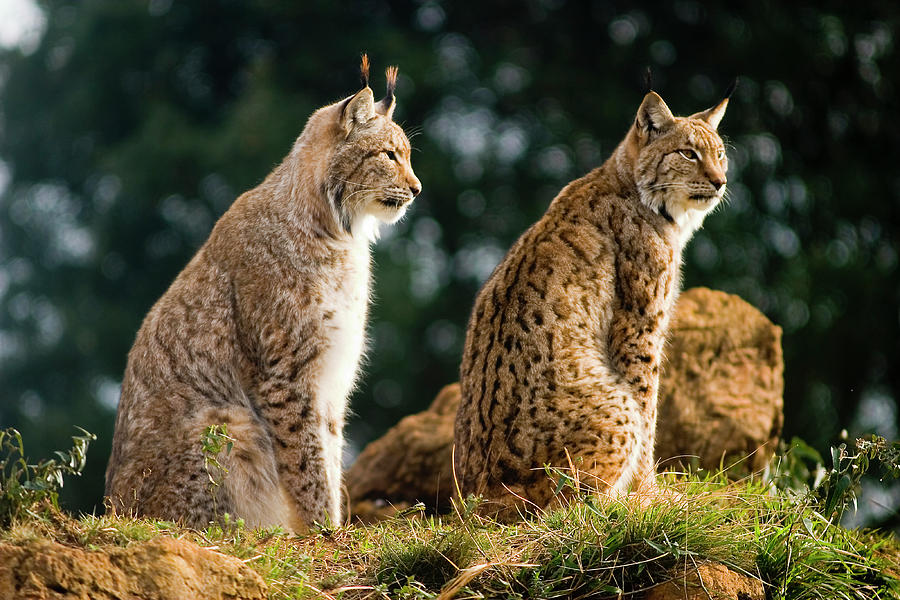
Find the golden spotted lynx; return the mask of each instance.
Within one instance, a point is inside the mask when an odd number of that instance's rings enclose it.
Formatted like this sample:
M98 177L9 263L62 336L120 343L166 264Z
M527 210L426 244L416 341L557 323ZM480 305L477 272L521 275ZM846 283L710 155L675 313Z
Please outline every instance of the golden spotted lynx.
M205 526L218 512L244 519L249 526L280 525L297 532L317 522L341 521L341 460L345 414L363 348L370 283L370 244L377 233L378 222L396 222L422 188L410 165L410 145L401 128L392 121L396 67L388 69L387 96L377 104L368 85L368 60L363 56L364 88L352 96L314 112L288 155L259 186L241 195L216 224L209 238L146 317L128 356L105 487L114 509ZM233 452L219 457L228 471L213 500L201 450L200 435L207 425L224 423L235 440Z
M654 448L659 372L669 321L679 288L682 249L691 236L724 195L727 166L724 145L716 129L727 108L727 98L709 110L684 118L675 117L657 93L647 93L624 140L602 166L566 186L551 204L544 216L520 237L480 291L468 327L461 368L462 399L455 425L455 470L463 493L484 496L487 510L509 519L522 509L548 506L555 488L543 470L545 464L568 469L570 463L583 472L582 481L612 496L636 489L654 490Z

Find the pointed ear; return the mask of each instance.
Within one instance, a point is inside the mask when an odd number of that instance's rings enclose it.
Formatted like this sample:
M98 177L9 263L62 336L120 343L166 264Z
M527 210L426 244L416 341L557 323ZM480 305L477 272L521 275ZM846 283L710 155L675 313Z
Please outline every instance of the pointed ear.
M345 132L349 133L354 124L366 122L375 116L374 97L372 92L368 85L369 75L369 62L367 54L363 53L361 56L360 71L360 77L363 88L353 96L344 101L341 107L340 125Z
M723 99L716 105L704 111L694 114L689 118L699 119L705 121L717 130L719 124L723 118L729 102L730 97L736 88L738 83L737 77L730 85L725 94Z
M389 66L386 71L387 87L385 96L376 106L376 112L381 115L391 119L396 105L394 90L395 91L398 70L396 66Z
M674 123L674 116L663 100L656 92L650 91L645 96L640 107L639 107L635 121L635 127L642 138L654 136Z
M349 133L355 124L363 123L368 121L375 117L375 109L374 98L371 88L365 87L354 95L346 100L343 105L340 119L340 123L345 132Z
M717 129L719 124L724 116L729 102L729 98L725 98L716 105L704 111L696 113L689 118L702 120L706 122L715 129Z

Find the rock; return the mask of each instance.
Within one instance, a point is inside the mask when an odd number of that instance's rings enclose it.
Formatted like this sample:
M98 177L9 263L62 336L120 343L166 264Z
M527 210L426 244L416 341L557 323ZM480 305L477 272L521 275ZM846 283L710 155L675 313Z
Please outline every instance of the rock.
M738 470L747 473L763 470L774 454L783 424L783 358L781 344L781 328L773 324L759 311L737 296L704 288L693 288L681 294L669 338L660 386L656 454L662 468L677 468L681 462L688 463L696 456L700 467L713 470L745 460Z
M266 586L259 574L238 559L204 549L188 541L164 537L135 544L124 548L116 547L93 551L69 547L45 540L36 540L23 545L0 544L0 598L26 598L30 600L66 600L70 599L113 600L182 600L188 598L200 600L254 600L267 598Z
M442 511L447 508L454 488L451 465L451 454L455 415L460 399L459 384L451 384L443 388L427 410L404 418L381 438L370 443L361 453L345 475L345 481L354 506L353 513L364 521L377 520L393 514L394 510L408 507L411 502L422 501L435 510Z
M702 563L696 569L692 568L675 576L671 581L652 589L644 596L644 600L766 600L765 591L761 580L741 574L731 570L721 563Z
M693 288L682 293L677 306L661 380L656 454L660 469L679 467L681 462L695 462L709 470L741 460L745 472L762 470L773 455L783 425L783 363L780 329L740 297L704 288ZM406 417L382 437L368 445L345 475L353 513L363 520L376 520L393 514L394 510L422 500L431 510L441 511L447 508L454 489L451 456L455 415L460 399L459 383L444 387L427 411Z

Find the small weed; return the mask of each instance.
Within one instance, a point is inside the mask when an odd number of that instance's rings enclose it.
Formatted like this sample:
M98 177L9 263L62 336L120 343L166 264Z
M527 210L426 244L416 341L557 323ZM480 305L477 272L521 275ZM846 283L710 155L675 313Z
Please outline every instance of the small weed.
M58 490L64 486L64 475L80 475L86 464L86 454L91 441L96 440L96 436L80 428L82 435L72 436L73 446L69 451L55 451L56 458L42 460L35 464L30 464L25 455L23 441L21 435L15 428L0 430L0 526L7 526L12 522L32 512L37 506L47 502L58 510Z
M772 480L779 488L798 496L801 502L806 502L821 515L832 522L839 522L841 517L850 506L855 507L862 479L867 476L875 465L880 466L882 481L885 477L900 478L900 442L890 442L880 436L872 436L867 439L856 439L855 452L851 452L845 442L831 448L831 468L827 469L820 454L801 440L794 438L789 447L784 448L776 460Z
M217 500L218 490L228 473L228 469L218 459L224 450L226 458L233 449L235 440L228 433L226 424L206 426L200 437L201 449L204 459L204 468L208 477L208 488L213 502L214 514L218 517L218 504Z

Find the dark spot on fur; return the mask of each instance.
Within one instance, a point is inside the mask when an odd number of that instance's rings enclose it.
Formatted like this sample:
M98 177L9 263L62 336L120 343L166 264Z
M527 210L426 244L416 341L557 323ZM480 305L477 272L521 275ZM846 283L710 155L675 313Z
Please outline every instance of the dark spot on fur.
M524 333L529 333L531 329L528 323L523 319L521 315L517 315L515 320Z

